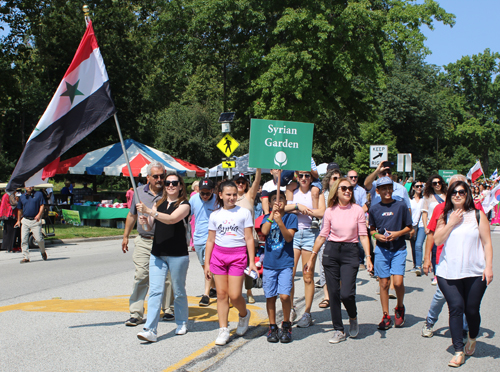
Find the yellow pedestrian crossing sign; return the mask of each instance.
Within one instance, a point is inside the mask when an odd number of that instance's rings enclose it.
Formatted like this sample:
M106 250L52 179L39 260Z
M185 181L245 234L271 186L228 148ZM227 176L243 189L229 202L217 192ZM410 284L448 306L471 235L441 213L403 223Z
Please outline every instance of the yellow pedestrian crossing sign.
M236 164L236 161L222 161L222 168L235 168Z
M226 156L227 157L231 155L236 149L238 146L239 148L239 143L232 137L228 134L226 134L217 145L217 146Z

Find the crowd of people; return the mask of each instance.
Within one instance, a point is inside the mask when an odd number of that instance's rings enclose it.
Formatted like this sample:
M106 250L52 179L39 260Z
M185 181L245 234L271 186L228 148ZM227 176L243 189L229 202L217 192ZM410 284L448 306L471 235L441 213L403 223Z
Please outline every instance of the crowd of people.
M323 287L324 298L318 306L330 309L334 332L328 342L335 344L358 336L360 324L356 303L356 280L359 270L367 270L379 286L382 319L377 327L381 330L404 326L406 317L404 280L407 257L407 241L411 250L413 267L410 271L418 276L431 274L432 282L437 288L421 332L423 337L432 337L434 325L445 302L449 305L449 323L455 353L448 365L458 368L475 350L480 324L480 303L487 287L493 279L490 222L487 215L479 209L473 194L474 185L462 175L452 175L448 184L437 174L424 181L410 179L406 184L397 182L387 164L381 163L360 185L355 169L343 174L336 163L329 163L327 174L320 180L313 160L310 170L287 171L271 170L272 179L260 187L262 171L258 170L252 183L244 174L216 184L208 178L197 181L189 198L183 178L176 174L166 173L162 164L154 162L148 165L147 183L138 188L127 219L122 245L123 253L128 251L128 238L136 222L139 235L135 238L133 258L135 266L134 286L130 301L130 318L125 322L128 327L145 323L137 338L149 342L157 342L159 319L176 321L175 335L188 333L188 309L186 282L191 246L195 250L200 266L200 286L205 287L198 306L208 306L216 297L219 327L215 343L224 346L230 339L228 315L231 306L240 313L236 334L242 336L248 329L252 314L245 304L256 302L251 290L260 282L264 292L269 321L268 342L292 342L292 326L309 327L314 324L311 311L315 287ZM303 272L305 307L297 321L294 281L297 270ZM279 296L284 319L277 325L276 304ZM342 303L347 311L349 324L347 333L342 317ZM395 297L397 302L393 317L389 307L389 297ZM148 315L144 315L144 301L149 290ZM320 274L318 283L313 282L316 265Z

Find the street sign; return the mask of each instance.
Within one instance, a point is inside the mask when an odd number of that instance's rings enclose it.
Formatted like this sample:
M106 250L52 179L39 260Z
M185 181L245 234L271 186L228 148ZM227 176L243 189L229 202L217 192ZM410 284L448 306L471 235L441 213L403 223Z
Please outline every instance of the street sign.
M249 154L249 167L290 170L298 170L311 171L311 166L312 143L314 128L314 124L308 123L255 119L251 119Z
M235 168L236 164L236 157L230 157L226 158L222 158L222 168Z
M371 145L370 148L370 167L373 168L377 168L380 163L388 160L388 146L384 145Z
M226 156L230 156L236 149L238 146L239 148L239 143L232 137L228 134L226 134L217 145L217 146Z
M438 173L444 180L447 184L448 183L451 176L458 174L457 170L439 170Z
M412 170L412 155L408 153L406 154L398 154L397 159L397 172L411 172Z

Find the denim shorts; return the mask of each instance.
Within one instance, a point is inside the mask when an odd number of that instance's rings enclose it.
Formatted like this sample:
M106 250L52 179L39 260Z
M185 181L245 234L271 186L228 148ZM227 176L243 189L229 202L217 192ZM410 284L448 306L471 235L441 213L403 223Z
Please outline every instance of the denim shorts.
M205 258L206 244L202 245L194 245L195 251L198 257L198 259L201 265L204 266L205 262Z
M375 257L374 270L375 268L375 276L382 278L388 278L392 275L399 275L404 276L406 264L407 250L405 249L394 251L389 250L376 246L374 251Z
M316 239L319 234L320 229L303 229L297 231L294 236L293 243L293 248L302 250L311 251L314 245Z
M264 268L263 273L263 285L264 293L266 298L271 298L275 297L279 295L290 295L293 283L293 269L291 266L290 268L278 269L270 269Z

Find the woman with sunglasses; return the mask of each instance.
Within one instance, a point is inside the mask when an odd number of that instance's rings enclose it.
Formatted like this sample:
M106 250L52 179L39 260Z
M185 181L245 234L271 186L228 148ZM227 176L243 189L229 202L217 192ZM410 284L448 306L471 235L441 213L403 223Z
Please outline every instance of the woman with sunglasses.
M319 229L312 229L312 218L315 217L319 219L322 218L325 210L325 200L321 196L319 199L319 209L313 209L313 203L311 189L311 184L313 179L310 171L299 171L297 175L299 186L293 193L293 199L289 201L285 209L285 213L296 213L298 218L298 226L299 230L295 233L293 242L294 254L294 267L293 276L294 278L300 258L302 258L304 287L305 287L305 306L304 313L297 323L297 327L308 327L312 324L311 309L315 290L314 281L314 267L308 272L304 271L305 264L309 261L314 243L319 232ZM291 288L292 310L293 306L294 287ZM292 321L295 314L292 314Z
M447 186L443 179L440 175L436 174L430 177L425 185L424 192L424 200L422 210L422 217L423 223L425 230L426 236L430 232L427 226L429 222L435 207L439 204L445 202L447 190ZM432 281L432 285L437 285L437 279L435 274L436 266L436 249L437 247L435 243L432 249L432 264L434 275Z
M413 226L415 233L410 240L412 250L413 264L412 272L415 272L417 276L421 276L422 272L423 245L426 235L423 221L422 220L422 209L424 200L423 197L423 182L416 180L411 186L410 195Z
M326 242L323 258L323 262L330 301L330 308L334 332L330 343L338 343L346 340L341 312L341 300L344 305L349 316L350 327L349 332L351 338L358 336L359 328L355 298L356 288L356 279L359 268L358 262L359 258L358 242L360 239L366 256L367 269L370 271L374 269L371 260L369 240L366 225L365 213L361 207L355 203L353 187L347 178L341 178L333 184L328 197L328 205L323 218L323 225L320 234L316 240L308 262L305 267L305 273L313 270L316 256L322 245Z
M188 245L186 238L186 228L191 206L187 200L185 183L182 177L176 174L167 174L164 184L163 197L150 209L142 203L137 204L138 213L150 214L149 218L145 216L140 217L140 224L148 223L151 227L155 223L155 229L149 265L149 294L147 319L143 332L138 333L137 337L141 340L151 342L157 342L157 327L160 316L161 304L167 274L170 270L174 295L175 319L177 326L175 335L183 335L187 333L188 311L188 302L186 292L186 278L189 264Z
M479 333L480 325L480 303L487 287L493 279L492 261L493 255L489 222L484 212L475 209L474 203L470 189L466 182L456 181L449 188L446 202L442 216L439 218L434 236L435 243L439 245L444 244L437 270L438 284L448 304L450 317L449 325L455 353L448 366L458 367L465 362L465 355L470 356L474 354L476 346L476 338ZM464 312L469 326L468 339L465 348L462 336L463 316Z
M236 203L236 205L246 209L250 211L252 215L252 219L255 221L254 207L257 194L259 189L261 178L261 168L257 168L254 180L251 186L248 179L246 178L244 174L239 174L235 181L237 188L238 197ZM247 275L245 278L245 288L247 292L247 302L250 304L256 303L252 293L253 283L253 278ZM253 230L253 235L256 249L259 245L259 238L254 228Z

